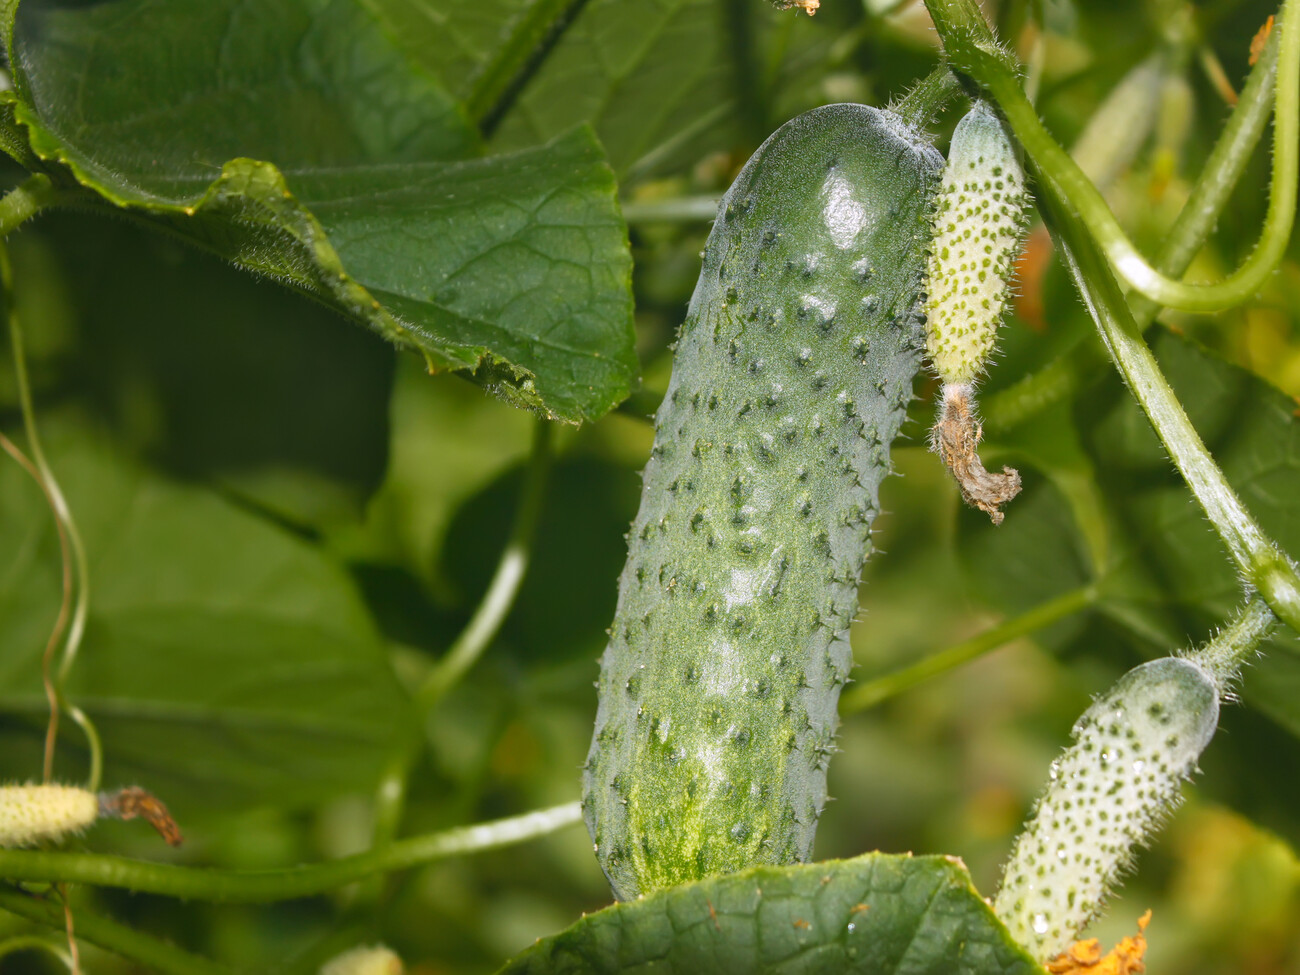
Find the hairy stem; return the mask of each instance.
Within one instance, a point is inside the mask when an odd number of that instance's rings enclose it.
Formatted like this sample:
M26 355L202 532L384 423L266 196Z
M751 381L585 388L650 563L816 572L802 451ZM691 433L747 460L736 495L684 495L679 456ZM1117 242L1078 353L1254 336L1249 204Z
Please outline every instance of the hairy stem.
M31 176L0 199L0 240L5 238L22 224L45 208L58 203L65 194L62 190L56 188L50 178L43 174L36 174Z
M1242 667L1257 653L1259 644L1276 628L1277 618L1265 601L1257 596L1250 600L1234 620L1222 629L1205 645L1186 654L1187 658L1201 665L1213 675L1222 695L1231 688L1238 678Z
M972 0L926 0L949 55L958 69L970 75L993 95L1027 150L1038 179L1047 217L1075 284L1112 357L1173 460L1225 544L1245 583L1259 592L1280 618L1300 632L1300 571L1254 521L1213 460L1144 342L1099 244L1090 234L1085 215L1088 199L1101 197L1065 153L1047 134L1019 87L1014 66L996 43ZM1278 136L1290 132L1284 114L1295 115L1300 91L1283 92L1286 84L1295 90L1300 79L1290 77L1300 65L1300 31L1293 28L1280 39L1277 90ZM1291 194L1289 206L1294 209L1294 171L1288 187L1279 185L1278 173L1288 168L1276 157L1270 213ZM1295 26L1300 0L1285 0L1284 12ZM1277 146L1274 152L1295 155L1300 145ZM1288 235L1292 213L1285 216Z
M1114 361L1189 487L1223 541L1245 582L1260 592L1275 614L1300 632L1300 572L1258 526L1215 463L1158 366L1127 306L1103 256L1078 221L1054 195L1048 194L1054 229L1070 274Z
M965 0L926 0L954 67L973 78L993 96L1018 139L1034 161L1043 188L1081 220L1115 268L1133 288L1161 304L1191 311L1219 311L1251 299L1278 266L1290 237L1296 209L1297 177L1300 172L1300 22L1300 0L1284 0L1282 19L1292 27L1282 26L1275 94L1274 154L1268 214L1256 248L1235 272L1216 284L1187 284L1172 279L1147 263L1125 234L1099 192L1059 144L1049 135L1021 88L1014 66L997 45L978 11ZM958 16L948 16L948 8L958 8Z
M952 646L907 667L854 686L841 696L840 713L847 715L868 709L904 691L974 660L1014 640L1066 618L1094 604L1099 596L1094 587L1085 586L1052 599L975 637Z
M1226 123L1180 213L1168 231L1154 266L1173 277L1184 273L1213 230L1264 131L1272 109L1272 90L1277 74L1277 36L1272 37L1248 79L1236 107ZM1107 360L1099 347L1086 345L1072 348L1044 368L988 398L982 404L983 422L989 432L1010 429L1053 404L1070 398ZM1154 320L1160 306L1144 296L1134 295L1128 300L1136 323L1144 331Z
M959 82L946 65L941 65L915 85L901 98L891 105L891 110L919 129L927 126L959 89Z
M270 902L320 894L378 873L402 870L454 856L500 848L543 836L581 821L580 802L573 802L512 817L400 840L385 847L325 863L274 870L228 871L191 868L105 855L0 849L0 876L16 881L74 882L194 900L236 902Z

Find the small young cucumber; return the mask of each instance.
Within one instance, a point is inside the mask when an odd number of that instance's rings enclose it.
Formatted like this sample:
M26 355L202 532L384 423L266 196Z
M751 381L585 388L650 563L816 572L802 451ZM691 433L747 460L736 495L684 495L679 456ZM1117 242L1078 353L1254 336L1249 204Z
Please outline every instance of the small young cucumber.
M0 848L23 847L59 842L69 835L81 833L95 823L101 812L98 795L82 788L58 784L0 785Z
M1019 474L1008 468L998 475L985 470L976 450L982 434L975 412L975 385L995 347L997 334L1010 293L1010 280L1026 226L1025 207L1027 202L1024 175L1002 123L987 105L978 101L955 129L934 212L933 237L927 271L927 348L933 367L943 383L939 416L932 433L932 445L954 476L966 501L989 514L995 524L1002 522L1001 507L1020 490Z
M993 907L1014 937L1043 963L1064 952L1099 911L1105 897L1128 866L1137 848L1147 842L1178 803L1182 784L1195 770L1198 758L1217 730L1221 684L1214 674L1190 658L1166 657L1143 664L1126 674L1108 693L1097 699L1073 727L1074 744L1052 766L1049 783L1014 848Z
M783 125L752 156L723 200L705 251L702 272L679 336L672 377L661 408L601 675L594 737L584 773L584 809L599 861L619 899L756 864L793 862L809 858L816 824L826 798L826 768L833 746L838 695L853 662L847 632L857 612L857 587L877 509L877 487L889 469L889 447L903 419L923 340L919 300L928 236L929 195L943 158L898 115L864 106L844 104L814 110Z

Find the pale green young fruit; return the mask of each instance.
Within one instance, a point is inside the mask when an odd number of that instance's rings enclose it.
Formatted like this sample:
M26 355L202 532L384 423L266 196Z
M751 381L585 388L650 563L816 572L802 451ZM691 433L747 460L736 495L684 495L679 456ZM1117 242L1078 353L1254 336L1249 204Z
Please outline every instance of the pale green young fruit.
M26 847L45 842L57 842L69 835L82 832L100 817L100 805L97 795L82 788L56 784L0 785L0 848Z
M1010 282L1026 223L1024 175L1002 123L984 103L978 102L956 127L933 212L933 237L927 266L926 345L934 370L943 382L938 418L930 442L956 480L965 501L989 514L995 525L1003 520L1001 507L1020 491L1019 473L1009 468L994 474L985 469L976 450L983 434L977 416L975 385L995 347L997 331L1010 295Z
M1220 685L1212 674L1196 662L1182 657L1165 657L1136 667L1093 703L1073 728L1074 744L1051 767L1049 783L1014 848L993 908L1014 937L1043 963L1067 950L1097 913L1140 846L1145 845L1181 799L1181 786L1196 769L1197 760L1218 727Z
M927 287L927 349L936 372L945 384L970 384L980 376L995 345L996 335L1010 292L1010 282L1025 226L1025 179L1011 143L999 119L984 103L978 102L956 127L935 205Z

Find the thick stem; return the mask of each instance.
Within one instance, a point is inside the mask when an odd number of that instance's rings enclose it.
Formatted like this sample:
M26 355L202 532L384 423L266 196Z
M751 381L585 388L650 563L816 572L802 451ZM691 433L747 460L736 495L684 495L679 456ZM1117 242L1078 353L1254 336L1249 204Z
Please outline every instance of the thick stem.
M323 893L378 873L396 871L460 855L505 847L543 836L580 821L581 805L577 801L517 816L405 839L377 850L319 864L274 870L248 871L224 871L190 868L103 855L0 849L0 876L16 881L74 882L194 900L238 902L265 902L291 899ZM1 900L0 907L10 908Z
M1291 29L1282 28L1275 96L1274 160L1268 215L1255 250L1235 272L1216 284L1188 284L1173 280L1147 263L1125 234L1099 192L1047 131L1021 89L1014 67L995 42L977 10L969 17L968 0L926 0L955 68L969 75L993 96L1021 144L1034 160L1042 186L1081 219L1115 268L1132 287L1161 304L1191 311L1219 311L1251 299L1277 267L1290 237L1296 209L1297 177L1300 172L1300 30L1295 27L1300 20L1300 0L1283 0L1283 20L1293 24ZM948 7L967 12L960 19L947 16Z
M1210 154L1179 215L1170 228L1154 265L1170 276L1182 275L1212 232L1263 133L1272 110L1272 90L1276 77L1278 44L1273 37L1249 77L1238 102ZM988 431L999 431L1013 427L1053 404L1070 398L1107 361L1098 347L1087 345L1072 348L1044 368L985 400L982 405L983 421ZM1134 295L1128 300L1136 323L1144 331L1154 320L1160 306L1143 296Z
M1053 195L1049 196L1056 234L1070 274L1111 355L1174 462L1226 546L1245 582L1259 591L1276 615L1300 632L1300 572L1260 529L1215 463L1162 373L1125 303L1106 262L1077 219Z
M840 712L845 715L868 709L902 692L976 659L1014 640L1066 618L1092 605L1097 599L1097 591L1091 586L1086 586L1050 600L971 639L961 642L912 665L855 686L841 695Z

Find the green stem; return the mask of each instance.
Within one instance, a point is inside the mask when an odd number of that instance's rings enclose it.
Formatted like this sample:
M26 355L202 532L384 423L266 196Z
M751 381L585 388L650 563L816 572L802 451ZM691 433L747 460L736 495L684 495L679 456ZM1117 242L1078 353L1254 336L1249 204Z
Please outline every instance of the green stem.
M1275 35L1262 53L1181 212L1168 231L1155 265L1169 276L1183 275L1213 230L1264 131L1272 108L1272 89L1276 78L1278 47ZM987 431L995 432L1013 427L1053 404L1072 397L1107 360L1100 346L1073 347L1042 369L982 402L983 421ZM1135 320L1143 332L1154 321L1159 305L1142 295L1134 295L1128 300Z
M1223 693L1231 688L1238 678L1241 668L1257 653L1259 644L1276 628L1277 618L1264 600L1256 597L1249 601L1237 617L1204 646L1188 653L1187 658L1203 666L1213 674Z
M22 224L42 210L59 202L64 195L63 191L56 188L50 178L42 173L30 176L22 183L0 199L0 241L5 238Z
M941 65L915 85L900 99L890 109L917 128L925 128L945 106L959 88L958 80L946 65Z
M1125 234L1099 192L1059 144L1049 134L1021 89L1014 66L1010 64L975 9L973 23L965 0L926 0L953 64L990 92L1022 145L1035 162L1042 188L1080 218L1118 273L1136 290L1163 305L1203 313L1222 310L1247 301L1260 289L1282 258L1294 223L1300 165L1300 28L1300 0L1284 0L1282 19L1293 27L1282 28L1275 93L1274 155L1268 215L1255 249L1237 271L1215 284L1187 284L1172 279L1147 263ZM966 15L950 19L941 14L948 7L962 8Z
M512 529L492 579L472 618L445 656L434 666L415 696L417 715L414 727L392 754L377 787L372 850L389 845L397 834L405 807L409 778L418 755L428 714L482 655L501 626L514 601L527 569L531 546L541 508L551 458L552 424L540 419L535 424L532 448ZM371 882L363 891L360 900L375 900L380 894L380 885Z
M472 80L470 92L465 101L466 110L486 137L493 132L513 105L518 95L564 32L577 16L588 0L534 0L515 19L504 42L476 74Z
M930 656L912 665L855 686L842 696L839 710L845 715L868 709L902 692L978 658L1014 640L1050 625L1093 605L1099 596L1093 586L1085 586L1050 600L971 639L962 642Z
M74 882L194 900L237 902L268 902L322 894L377 873L396 871L460 855L500 848L543 836L581 821L581 805L577 801L521 815L401 840L383 848L325 863L274 870L226 871L191 868L105 855L0 849L0 876L17 881Z
M727 42L731 65L731 86L743 135L754 145L761 143L768 133L765 107L766 103L766 92L758 61L759 46L756 39L754 22L756 7L750 0L722 0L722 30Z
M1245 582L1259 591L1277 615L1300 633L1300 574L1283 552L1260 529L1215 463L1162 373L1130 312L1104 258L1079 221L1053 191L1045 194L1057 239L1070 274L1114 361L1197 500L1224 542Z
M91 915L78 908L75 919L77 937L106 949L149 969L169 975L232 975L227 968L107 919ZM8 886L0 885L0 909L59 930L65 929L65 918L63 906L50 900L25 893Z
M417 693L417 702L424 713L430 711L446 692L458 682L480 657L498 631L515 599L528 565L531 545L541 507L551 456L552 428L548 421L538 420L535 425L532 449L525 476L522 495L508 540L487 590L470 621L447 653L432 670Z

